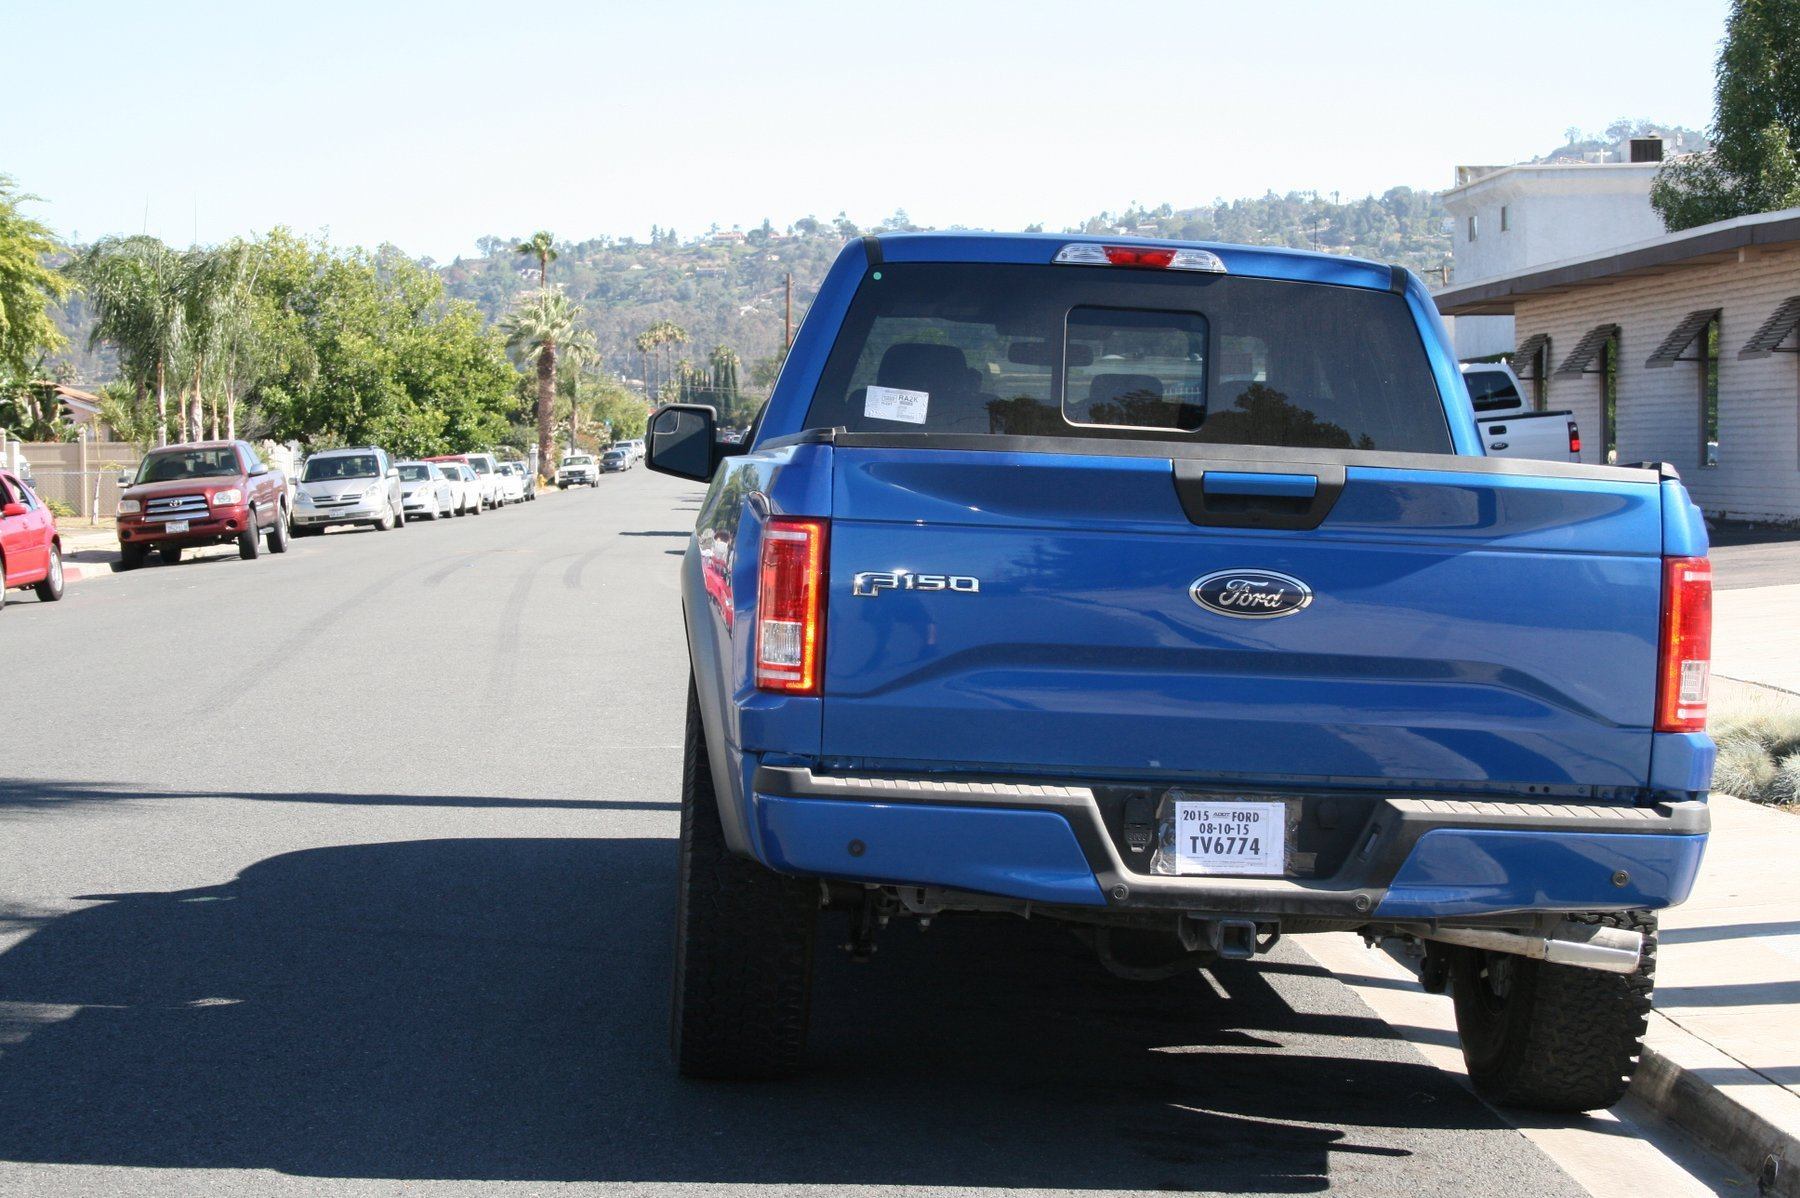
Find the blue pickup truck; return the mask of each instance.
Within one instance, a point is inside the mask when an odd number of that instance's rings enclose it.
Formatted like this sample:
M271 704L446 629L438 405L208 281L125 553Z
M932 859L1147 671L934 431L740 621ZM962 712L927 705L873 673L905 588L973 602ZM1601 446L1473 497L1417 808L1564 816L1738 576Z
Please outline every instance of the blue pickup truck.
M1705 526L1672 469L1487 458L1457 364L1426 290L1403 268L1282 249L1034 235L915 234L853 240L830 269L751 435L728 444L707 407L671 404L652 414L650 467L710 485L681 569L691 670L683 783L672 1045L681 1072L706 1077L778 1077L800 1066L820 919L845 919L849 951L865 956L891 921L981 911L1063 921L1117 974L1149 980L1267 951L1283 933L1343 930L1421 952L1424 985L1452 994L1471 1078L1495 1102L1563 1111L1603 1108L1621 1096L1635 1065L1650 1003L1657 909L1685 900L1705 849L1713 745L1705 733L1711 593Z

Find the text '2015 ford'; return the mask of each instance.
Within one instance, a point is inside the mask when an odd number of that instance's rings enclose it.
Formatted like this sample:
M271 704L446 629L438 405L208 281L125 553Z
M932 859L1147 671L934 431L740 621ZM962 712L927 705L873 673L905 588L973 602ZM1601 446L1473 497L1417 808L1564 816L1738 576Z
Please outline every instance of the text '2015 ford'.
M1685 900L1705 848L1713 747L1705 732L1711 593L1705 526L1672 470L1487 458L1458 368L1427 293L1401 268L1286 250L1058 237L916 234L853 241L830 270L748 443L721 443L709 408L669 405L650 421L651 467L711 484L682 568L691 673L684 783L673 1032L678 1067L699 1076L777 1076L800 1063L820 908L846 913L853 952L892 918L980 910L1067 921L1117 973L1150 977L1264 951L1282 932L1340 930L1422 946L1426 986L1451 989L1471 1077L1494 1100L1562 1111L1606 1107L1624 1092L1646 1026L1658 909Z

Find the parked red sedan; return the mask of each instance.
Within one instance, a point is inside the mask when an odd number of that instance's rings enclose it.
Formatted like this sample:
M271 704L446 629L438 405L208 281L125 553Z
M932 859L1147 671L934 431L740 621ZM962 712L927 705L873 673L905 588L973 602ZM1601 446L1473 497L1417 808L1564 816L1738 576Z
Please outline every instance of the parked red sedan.
M32 587L42 601L52 602L61 598L65 588L60 539L53 513L23 481L10 472L0 471L0 606L4 606L9 589Z

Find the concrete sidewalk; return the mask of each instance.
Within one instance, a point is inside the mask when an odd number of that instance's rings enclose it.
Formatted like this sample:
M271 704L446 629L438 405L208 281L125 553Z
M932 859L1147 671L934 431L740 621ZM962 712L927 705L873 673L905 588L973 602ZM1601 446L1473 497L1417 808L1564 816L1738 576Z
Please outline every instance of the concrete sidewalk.
M1754 683L1800 694L1800 583L1714 591L1713 672L1718 676ZM1800 546L1793 551L1800 556Z
M1713 827L1703 868L1689 902L1662 914L1653 1020L1644 1061L1634 1092L1755 1177L1771 1178L1770 1159L1777 1161L1767 1194L1800 1194L1800 914L1795 905L1796 862L1800 860L1800 816L1716 794L1712 801Z

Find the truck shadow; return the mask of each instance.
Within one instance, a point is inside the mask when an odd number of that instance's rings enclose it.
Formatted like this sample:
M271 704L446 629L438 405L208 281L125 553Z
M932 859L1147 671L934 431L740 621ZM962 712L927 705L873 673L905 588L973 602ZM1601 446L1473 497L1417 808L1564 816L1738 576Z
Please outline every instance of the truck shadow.
M186 891L81 896L93 906L42 921L0 961L0 1160L197 1168L268 1168L313 1177L712 1182L1311 1192L1327 1188L1333 1167L1380 1171L1383 1189L1427 1191L1483 1133L1489 1165L1515 1136L1449 1077L1429 1067L1296 951L1268 977L1243 966L1150 987L1112 980L1067 933L1039 922L979 920L892 932L871 965L855 966L836 950L837 919L821 935L811 1071L793 1084L742 1086L681 1082L668 1067L666 1022L674 844L660 839L405 841L312 849L264 859L223 885Z

